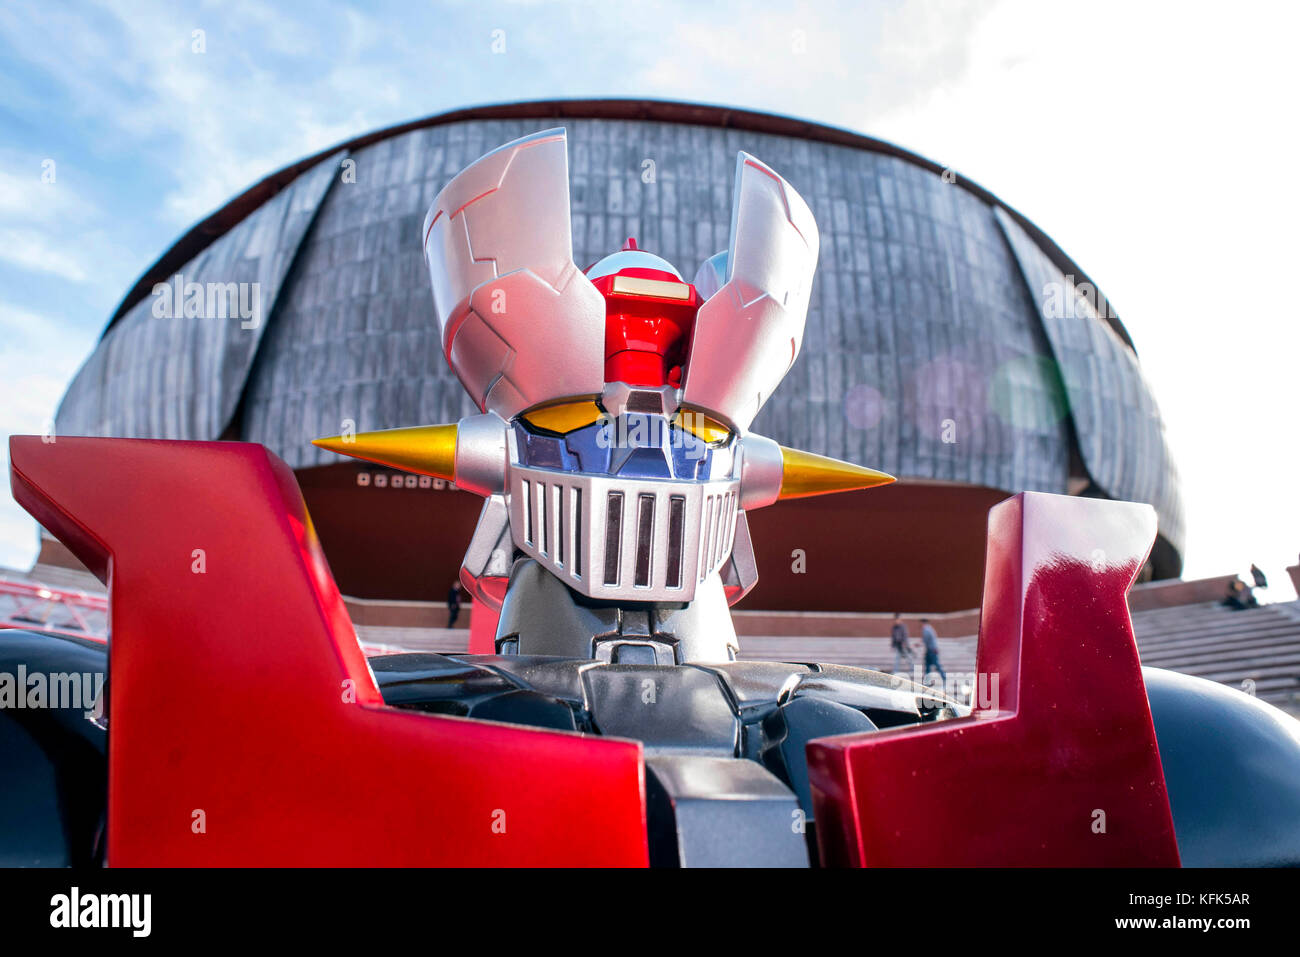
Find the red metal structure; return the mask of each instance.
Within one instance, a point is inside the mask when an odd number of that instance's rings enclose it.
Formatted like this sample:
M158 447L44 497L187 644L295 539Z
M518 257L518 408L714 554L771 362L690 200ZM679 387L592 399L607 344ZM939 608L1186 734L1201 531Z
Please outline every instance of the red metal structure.
M289 470L262 447L245 444L66 438L51 446L32 436L11 439L14 496L110 586L112 614L108 858L113 865L466 864L644 865L647 861L642 748L634 742L399 711L383 705ZM998 678L996 701L982 688L970 718L812 742L808 747L823 863L861 865L938 864L1177 865L1179 854L1124 595L1154 536L1150 508L1027 493L1000 506L992 515L979 671Z
M925 727L825 740L809 744L809 764L824 862L854 865L1178 866L1179 855L1163 772L1125 596L1155 537L1155 515L1150 506L1024 493L996 507L991 514L977 665L981 684L970 716Z
M383 704L319 546L290 470L260 445L68 438L44 445L37 436L10 440L14 496L110 587L111 609L108 861L117 866L228 865L644 865L647 861L641 744L393 710Z

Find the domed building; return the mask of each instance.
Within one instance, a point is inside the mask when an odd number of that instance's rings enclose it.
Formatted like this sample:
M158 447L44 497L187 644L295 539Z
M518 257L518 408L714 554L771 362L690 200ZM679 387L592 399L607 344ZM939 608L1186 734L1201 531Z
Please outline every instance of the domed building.
M261 442L294 468L341 591L356 598L441 601L458 569L482 500L441 482L339 458L311 445L315 437L456 420L477 411L444 360L420 238L422 218L437 192L459 169L506 141L557 125L568 128L574 259L583 268L620 248L628 237L688 275L728 243L735 154L744 149L780 173L809 202L821 232L821 251L801 355L752 428L782 443L890 472L900 480L887 488L782 503L749 516L760 578L744 608L837 611L950 611L979 605L987 511L1006 495L1031 490L1149 502L1159 515L1159 536L1143 577L1170 578L1180 573L1184 531L1178 484L1157 408L1124 327L1088 276L1042 231L986 190L903 149L851 132L754 112L669 102L606 100L521 103L457 111L372 133L302 160L266 178L190 230L149 269L125 297L64 397L55 423L60 434ZM41 560L54 561L59 547L49 541Z

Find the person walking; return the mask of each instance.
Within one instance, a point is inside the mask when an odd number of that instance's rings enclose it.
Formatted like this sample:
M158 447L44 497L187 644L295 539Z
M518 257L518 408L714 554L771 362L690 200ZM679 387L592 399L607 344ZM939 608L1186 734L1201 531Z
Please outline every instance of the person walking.
M901 614L896 613L891 630L891 646L894 652L894 663L892 673L898 674L900 665L905 657L906 659L909 673L914 669L914 658L910 647L907 629L901 618Z
M455 580L452 584L449 590L446 601L448 610L448 628L454 628L460 612L461 602L461 590L459 581Z
M940 663L936 632L927 618L921 618L921 635L925 653L924 664L924 676L928 676L931 671L937 671L942 681L946 682L946 675Z

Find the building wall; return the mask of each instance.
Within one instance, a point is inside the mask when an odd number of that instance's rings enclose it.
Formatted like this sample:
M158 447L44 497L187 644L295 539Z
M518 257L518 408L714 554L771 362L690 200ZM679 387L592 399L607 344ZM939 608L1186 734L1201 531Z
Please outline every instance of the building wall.
M75 377L63 399L55 423L61 434L176 439L214 439L229 429L254 360L293 259L333 179L338 160L319 163L205 249L179 271L181 296L169 295L167 302L148 294L111 327ZM228 283L247 284L242 303L259 305L246 321L238 316L221 318L218 307L208 314L208 285ZM184 284L193 282L202 292L202 317L186 318Z
M1038 304L1040 316L1064 383L1068 407L1078 433L1081 458L1098 490L1111 498L1151 503L1157 510L1162 537L1181 546L1184 539L1184 521L1177 471L1166 443L1158 407L1132 351L1125 346L1107 323L1100 321L1089 297L1077 295L1078 278L1062 273L1009 215L998 209L998 217ZM1167 569L1169 576L1179 574L1180 567Z

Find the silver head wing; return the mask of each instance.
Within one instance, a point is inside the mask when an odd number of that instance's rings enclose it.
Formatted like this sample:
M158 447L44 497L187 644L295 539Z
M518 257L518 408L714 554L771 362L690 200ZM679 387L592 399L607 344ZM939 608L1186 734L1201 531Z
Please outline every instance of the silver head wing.
M721 256L706 262L695 282L703 295L717 289L700 308L694 326L683 388L683 403L724 417L743 432L792 366L800 348L819 247L819 235L811 210L800 196L776 172L743 151L738 156L729 247L725 260L725 273L720 276Z
M572 254L566 132L562 127L525 136L488 153L454 177L436 197L424 221L424 246L445 353L453 370L479 407L508 418L542 401L600 393L603 387L605 300L573 262Z

